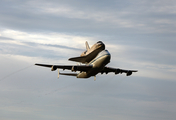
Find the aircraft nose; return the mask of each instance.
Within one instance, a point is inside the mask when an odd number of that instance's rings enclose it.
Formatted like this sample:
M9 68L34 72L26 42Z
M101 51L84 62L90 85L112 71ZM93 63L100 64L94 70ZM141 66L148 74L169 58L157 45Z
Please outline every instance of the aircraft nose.
M103 44L103 42L102 41L98 41L97 44Z
M105 46L103 42L102 41L98 41L97 43L97 47L102 47L100 48L105 49Z

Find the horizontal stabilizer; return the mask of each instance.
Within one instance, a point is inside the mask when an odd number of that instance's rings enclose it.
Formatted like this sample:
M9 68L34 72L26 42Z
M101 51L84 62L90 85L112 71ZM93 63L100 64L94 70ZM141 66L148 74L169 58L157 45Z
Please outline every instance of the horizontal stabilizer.
M42 64L37 64L37 63L34 65L45 67L52 67L54 65Z
M73 76L77 76L77 73L58 73L61 75Z

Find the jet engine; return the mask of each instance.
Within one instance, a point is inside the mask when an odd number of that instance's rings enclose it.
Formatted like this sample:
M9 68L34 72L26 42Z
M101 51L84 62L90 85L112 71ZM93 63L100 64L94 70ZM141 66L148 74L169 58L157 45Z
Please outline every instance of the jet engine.
M72 67L71 71L75 71L76 72L77 70L77 66L72 66Z
M116 69L115 72L115 74L119 74L120 73L120 69Z
M57 68L57 67L53 65L51 68L51 71L55 71Z
M128 76L132 75L132 71L128 71L126 74L126 76Z

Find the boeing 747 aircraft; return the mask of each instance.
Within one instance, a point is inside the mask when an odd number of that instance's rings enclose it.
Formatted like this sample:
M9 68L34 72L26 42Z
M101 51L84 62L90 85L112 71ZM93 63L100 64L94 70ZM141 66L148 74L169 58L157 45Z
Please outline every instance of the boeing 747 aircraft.
M103 74L104 73L114 72L116 74L122 73L126 73L126 76L128 76L132 75L133 72L137 72L137 70L126 70L118 68L107 67L106 65L110 62L111 56L107 49L106 51L105 48L105 46L103 42L99 41L90 48L89 47L88 43L86 41L86 48L87 50L80 55L82 56L78 57L71 58L68 60L84 63L84 65L56 65L40 64L36 63L35 65L46 67L52 68L51 69L51 71L55 71L57 69L61 69L66 70L64 69L70 70L75 72L79 71L79 73L57 73L59 78L59 74L62 75L75 76L78 78L88 78L92 76L94 76L94 81L96 78L95 76L99 73Z

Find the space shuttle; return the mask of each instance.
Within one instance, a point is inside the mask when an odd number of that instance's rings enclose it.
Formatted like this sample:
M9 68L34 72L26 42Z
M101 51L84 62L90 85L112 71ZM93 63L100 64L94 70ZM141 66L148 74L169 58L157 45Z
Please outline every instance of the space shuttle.
M88 63L98 55L101 51L105 50L105 44L101 41L99 41L96 43L90 48L88 43L87 40L85 44L86 46L86 51L83 52L80 56L81 57L77 57L69 58L68 60L77 62L84 63L84 64Z

